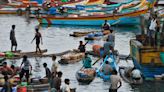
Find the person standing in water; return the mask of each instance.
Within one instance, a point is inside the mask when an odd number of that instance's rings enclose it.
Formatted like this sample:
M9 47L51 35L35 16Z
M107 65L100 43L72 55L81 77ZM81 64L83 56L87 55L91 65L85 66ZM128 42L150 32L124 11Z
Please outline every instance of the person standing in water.
M41 40L41 44L43 44L42 40L42 36L41 33L40 33L38 28L36 28L35 31L36 31L35 36L31 42L32 43L36 38L36 54L38 51L38 49L41 54L41 50L39 45Z
M15 25L12 25L12 30L11 28L10 34L11 46L11 51L13 51L13 46L15 46L15 52L17 49L17 43L15 35Z

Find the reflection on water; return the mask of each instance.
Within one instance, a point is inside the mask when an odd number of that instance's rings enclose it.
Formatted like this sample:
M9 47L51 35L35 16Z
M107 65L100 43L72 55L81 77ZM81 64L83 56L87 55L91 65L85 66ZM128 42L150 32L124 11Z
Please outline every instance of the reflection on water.
M41 34L42 32L43 40L43 45L41 45L42 50L43 49L48 49L48 53L55 53L73 49L77 48L79 41L84 39L83 37L75 38L69 36L69 34L74 32L75 31L98 31L102 29L100 27L88 26L80 27L82 26L67 26L59 25L61 26L54 25L56 26L51 26L49 27L45 26L41 26L40 29ZM9 16L0 16L0 51L5 51L10 50L10 45L9 34L11 29L11 25L14 24L16 25L16 36L18 44L18 49L20 49L23 51L33 51L35 50L35 46L34 42L33 44L30 43L35 33L34 29L37 25L38 27L38 22L35 20L31 20L31 23L27 25L26 21L25 19L21 17ZM77 88L77 92L108 92L109 87L110 83L105 83L99 78L95 78L95 80L89 85L79 85L77 81L76 82L75 74L77 70L81 68L82 64L83 63L79 62L78 63L67 65L59 65L59 69L64 73L63 78L70 78L72 86ZM129 41L131 38L135 38L135 34L137 34L141 31L138 30L140 30L138 26L128 27L121 27L117 26L112 28L115 30L116 42L115 49L117 49L121 55L122 54L128 55L129 53ZM117 91L120 92L164 92L164 89L161 87L164 86L164 83L159 83L147 82L140 86L132 86L124 82L123 81L123 86ZM38 77L44 77L45 72L42 64L46 62L48 63L48 67L51 67L52 63L51 58L31 58L29 59L32 64L33 68L33 76ZM103 40L98 41L91 42L86 46L87 50L91 50L92 44L98 44L103 45ZM13 63L19 66L21 63L22 59L18 59L20 60L7 60L8 63ZM125 66L133 64L130 62L120 61L120 65L124 65ZM94 67L98 67L101 63L98 63L94 65ZM93 62L98 58L93 57L92 56ZM58 56L57 61L61 58L59 57Z

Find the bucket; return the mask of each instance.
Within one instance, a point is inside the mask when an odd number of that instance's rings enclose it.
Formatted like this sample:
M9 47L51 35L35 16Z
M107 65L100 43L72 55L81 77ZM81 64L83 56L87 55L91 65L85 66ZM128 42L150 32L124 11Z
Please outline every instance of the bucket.
M163 64L164 62L164 52L161 52L160 54L160 58Z
M17 92L27 92L27 87L21 86L17 88Z

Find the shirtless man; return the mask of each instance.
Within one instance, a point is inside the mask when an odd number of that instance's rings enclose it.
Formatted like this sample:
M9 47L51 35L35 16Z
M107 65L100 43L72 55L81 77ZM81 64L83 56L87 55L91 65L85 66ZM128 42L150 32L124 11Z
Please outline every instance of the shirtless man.
M41 40L41 44L43 44L42 40L42 36L41 33L40 33L38 28L36 28L35 31L36 31L35 36L31 42L32 43L36 38L36 54L38 52L38 48L40 53L41 53L41 50L39 45Z

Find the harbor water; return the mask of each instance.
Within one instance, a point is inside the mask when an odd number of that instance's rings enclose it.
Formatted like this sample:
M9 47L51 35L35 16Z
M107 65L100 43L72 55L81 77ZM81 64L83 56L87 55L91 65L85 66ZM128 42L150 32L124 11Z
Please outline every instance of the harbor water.
M79 43L80 40L84 41L84 37L74 38L69 36L69 34L73 33L75 31L100 31L102 27L88 26L75 26L57 25L51 26L41 25L43 26L39 26L41 34L42 34L43 38L43 45L41 45L41 49L48 49L48 53L57 53L62 52L68 50L76 49L78 47ZM31 40L32 40L35 34L35 27L37 27L39 23L35 19L31 19L29 23L27 22L26 21L24 17L13 16L7 15L3 15L5 16L0 16L0 51L9 51L11 46L9 36L11 28L11 25L15 24L16 28L15 32L18 45L18 49L26 52L27 51L35 51L35 43L34 41L31 45ZM82 67L82 62L78 62L78 63L66 65L59 65L59 70L63 72L63 76L62 79L69 78L71 82L71 87L76 88L76 92L108 92L108 90L110 86L110 82L103 82L103 80L99 78L95 78L95 80L89 85L79 85L76 79L75 75L76 71ZM129 40L136 37L135 36L135 35L140 33L140 27L138 26L126 26L124 27L116 26L112 28L115 32L115 36L116 40L115 45L115 49L119 51L120 54L129 55L130 52L129 47ZM120 92L164 92L164 82L152 82L148 81L141 85L136 86L126 83L122 80L123 83L121 88L117 91ZM42 64L45 62L48 63L48 67L51 68L52 62L51 58L44 58L34 57L36 58L31 58L29 59L32 64L33 68L32 75L34 77L44 77L45 73L44 69ZM93 44L98 44L103 45L104 42L102 38L99 41L89 42L86 47L90 51ZM15 60L8 60L6 61L10 64L14 64L18 66L20 66L22 59L17 59ZM123 60L119 62L119 66L129 66L127 65L133 66L132 62L130 60L127 62ZM97 67L99 66L101 61L97 62L93 67ZM92 57L93 62L97 59L96 57ZM58 56L56 62L61 58L59 57Z

